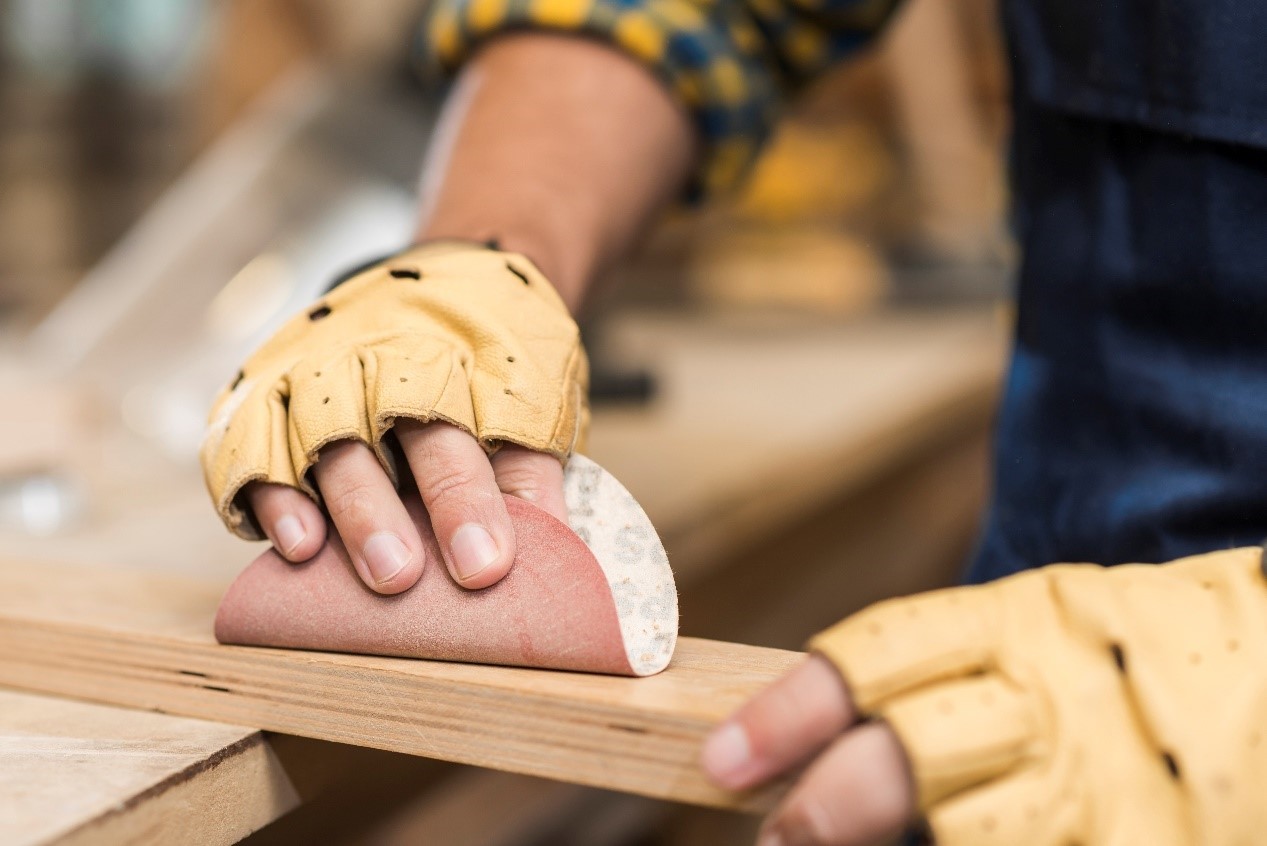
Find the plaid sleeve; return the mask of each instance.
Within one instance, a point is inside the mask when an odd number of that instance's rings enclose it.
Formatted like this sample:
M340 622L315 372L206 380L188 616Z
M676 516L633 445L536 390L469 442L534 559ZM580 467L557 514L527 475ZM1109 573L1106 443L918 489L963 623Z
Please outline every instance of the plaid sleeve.
M423 38L424 56L448 72L457 68L484 39L509 30L534 29L582 34L611 43L651 69L691 114L704 143L704 155L695 179L695 191L707 193L727 189L742 178L771 129L782 94L860 47L880 28L900 0L435 0Z

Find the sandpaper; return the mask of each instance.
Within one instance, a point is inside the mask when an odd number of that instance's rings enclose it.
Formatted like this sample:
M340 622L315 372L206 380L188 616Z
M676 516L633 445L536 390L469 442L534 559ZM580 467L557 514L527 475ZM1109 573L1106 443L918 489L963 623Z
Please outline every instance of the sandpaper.
M523 499L505 497L516 535L517 557L507 577L490 587L472 592L455 584L445 568L424 507L415 495L405 501L427 548L427 565L418 584L401 594L386 597L373 592L360 581L342 544L332 529L327 546L310 561L292 565L271 549L253 561L231 585L218 610L214 632L221 643L335 651L640 676L654 674L668 666L677 636L677 598L671 570L659 539L636 501L609 473L579 454L571 459L564 477L570 527Z

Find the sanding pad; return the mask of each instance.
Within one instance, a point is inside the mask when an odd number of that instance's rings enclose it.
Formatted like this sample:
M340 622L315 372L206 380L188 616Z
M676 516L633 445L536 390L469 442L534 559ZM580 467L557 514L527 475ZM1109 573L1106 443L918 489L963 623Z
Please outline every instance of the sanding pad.
M272 549L255 559L230 586L218 609L214 631L220 643L323 650L641 676L657 673L668 665L676 642L678 621L676 589L665 552L646 514L618 481L590 459L579 455L571 457L564 477L570 527L525 500L505 496L517 540L517 557L507 577L489 588L471 591L456 585L445 568L425 510L416 496L405 501L427 548L427 565L418 584L399 595L381 596L368 589L356 575L346 551L332 530L326 547L307 563L289 564Z

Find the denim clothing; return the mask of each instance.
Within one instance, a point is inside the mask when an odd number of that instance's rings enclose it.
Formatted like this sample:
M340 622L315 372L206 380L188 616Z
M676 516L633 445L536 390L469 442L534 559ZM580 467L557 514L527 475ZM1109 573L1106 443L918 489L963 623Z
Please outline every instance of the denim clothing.
M1055 561L1163 561L1191 553L1260 542L1267 536L1267 98L1266 5L1228 0L1161 2L1094 0L1007 0L1005 14L1013 58L1015 123L1012 155L1017 231L1023 249L1014 355L998 424L994 496L983 539L968 579L979 581Z

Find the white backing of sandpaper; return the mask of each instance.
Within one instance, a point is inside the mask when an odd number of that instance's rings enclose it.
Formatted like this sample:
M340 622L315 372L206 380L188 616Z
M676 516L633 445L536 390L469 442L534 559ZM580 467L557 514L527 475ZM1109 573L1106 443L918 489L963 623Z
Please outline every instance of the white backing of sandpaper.
M609 473L589 458L578 454L569 459L564 479L564 493L569 512L569 525L589 547L603 570L613 595L622 636L631 668L637 675L650 675L663 670L671 660L678 633L678 600L673 574L663 546L648 517L630 493Z

